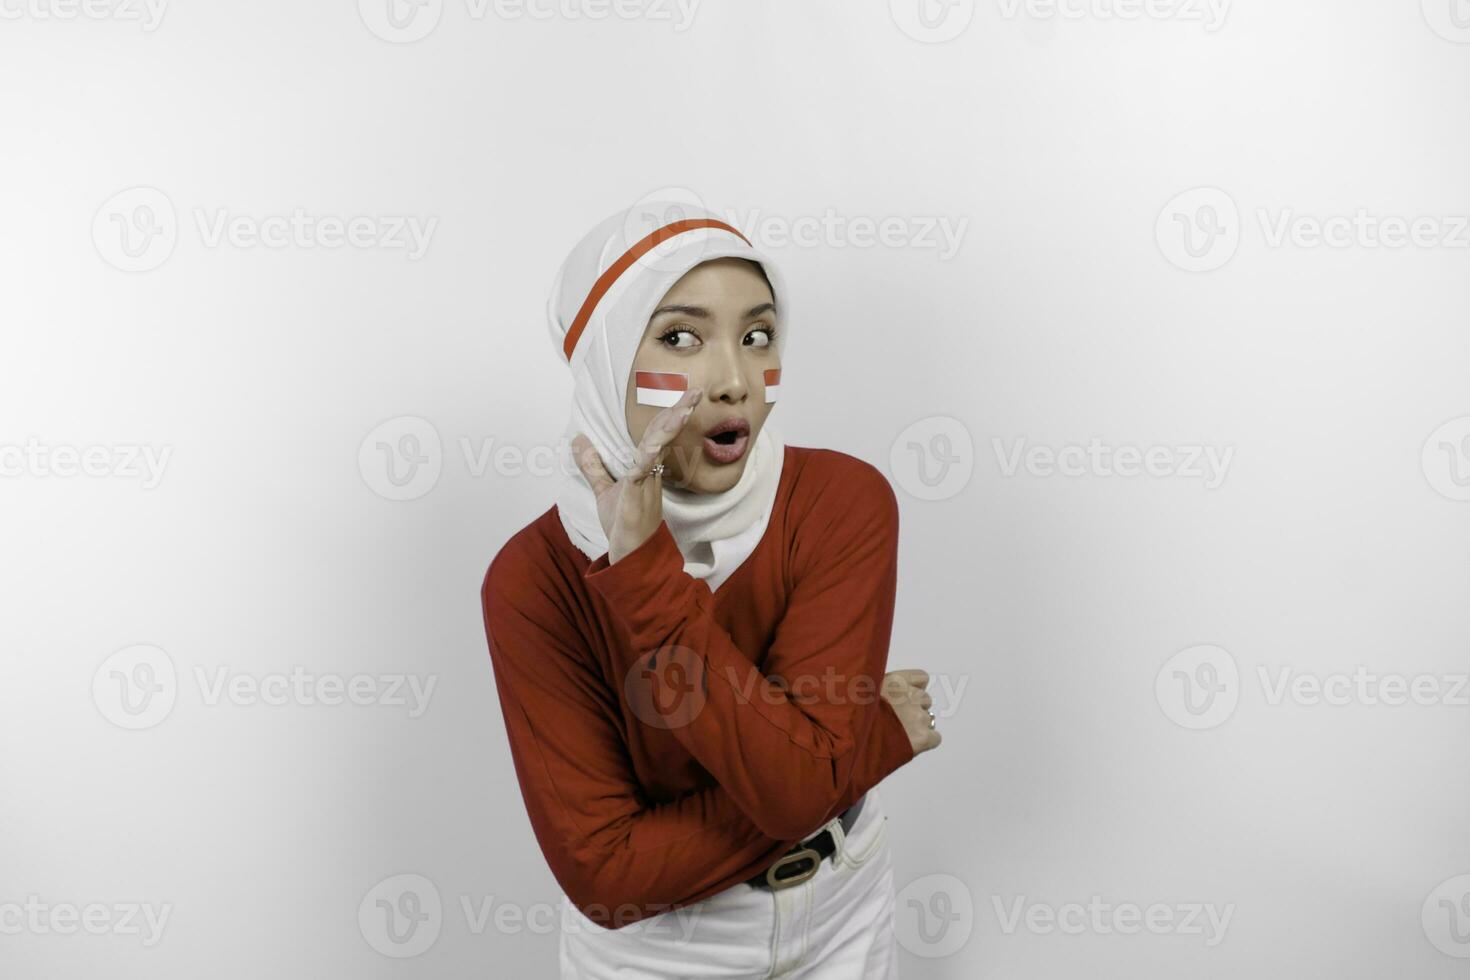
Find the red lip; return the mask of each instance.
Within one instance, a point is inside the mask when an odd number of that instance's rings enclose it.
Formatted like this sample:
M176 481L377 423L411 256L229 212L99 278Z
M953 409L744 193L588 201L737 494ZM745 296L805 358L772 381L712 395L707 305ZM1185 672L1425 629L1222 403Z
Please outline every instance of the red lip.
M703 441L704 454L709 461L721 465L732 463L739 460L744 454L749 443L750 425L744 418L732 417L723 420L706 430ZM723 433L734 433L734 438L727 442L717 441L714 437Z
M728 431L735 431L740 435L748 436L750 429L749 423L743 418L737 416L727 418L715 424L704 432L705 437L710 438Z

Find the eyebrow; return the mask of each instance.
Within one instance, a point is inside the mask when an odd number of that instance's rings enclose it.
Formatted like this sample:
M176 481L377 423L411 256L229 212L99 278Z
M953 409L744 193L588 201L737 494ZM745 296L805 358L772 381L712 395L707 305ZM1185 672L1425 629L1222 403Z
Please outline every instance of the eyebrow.
M703 307L686 305L668 305L657 308L651 315L650 320L665 313L676 313L703 319L709 319L713 316L708 309ZM768 302L753 307L744 314L744 318L749 319L769 311L774 312L776 308L774 303Z

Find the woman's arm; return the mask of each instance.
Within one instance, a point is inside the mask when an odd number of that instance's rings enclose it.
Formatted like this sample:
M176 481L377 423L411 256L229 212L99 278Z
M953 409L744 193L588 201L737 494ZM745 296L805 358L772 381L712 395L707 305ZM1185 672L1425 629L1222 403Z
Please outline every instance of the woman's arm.
M633 637L629 662L613 664L621 675L648 686L638 697L666 705L697 691L697 707L668 728L769 838L800 839L837 814L870 787L855 785L862 753L878 725L885 775L913 757L913 748L894 711L880 696L895 604L899 513L896 498L886 478L873 465L849 457L820 493L810 515L799 526L792 558L795 578L788 605L760 670L712 616L713 596L707 585L683 571L683 558L667 524L613 565L603 554L584 571L585 579L607 602Z
M721 786L710 787L662 804L646 800L626 754L621 727L622 710L601 675L593 670L568 617L510 561L501 566L498 558L485 579L482 601L492 663L516 773L537 841L559 885L583 914L605 928L618 928L673 908L696 902L737 884L784 853L799 838L777 839L764 834ZM894 746L901 742L911 758L907 735L890 706L891 722L873 733L873 744L858 753L850 803L896 768Z

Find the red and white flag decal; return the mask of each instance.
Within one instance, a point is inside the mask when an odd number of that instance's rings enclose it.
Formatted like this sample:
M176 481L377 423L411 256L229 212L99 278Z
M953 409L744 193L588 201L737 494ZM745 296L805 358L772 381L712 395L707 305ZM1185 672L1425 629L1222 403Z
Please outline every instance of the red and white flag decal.
M688 389L688 373L636 371L635 375L636 397L636 404L663 407L669 407L675 405Z
M764 373L765 395L765 403L775 402L779 394L781 369L766 369Z

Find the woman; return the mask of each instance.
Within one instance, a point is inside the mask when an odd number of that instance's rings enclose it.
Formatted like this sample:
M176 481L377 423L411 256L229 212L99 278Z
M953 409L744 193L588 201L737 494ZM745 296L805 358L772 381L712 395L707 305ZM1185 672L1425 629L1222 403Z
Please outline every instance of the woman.
M791 304L778 269L734 228L707 212L683 210L650 232L628 212L609 216L577 245L560 268L548 306L552 336L575 377L569 436L577 467L568 468L554 506L508 540L489 567L481 593L490 652L518 781L541 850L564 893L559 965L563 977L784 977L885 978L894 976L893 889L879 781L939 740L922 669L884 675L896 587L898 512L894 492L876 467L838 451L787 446L766 423L777 394Z

